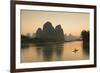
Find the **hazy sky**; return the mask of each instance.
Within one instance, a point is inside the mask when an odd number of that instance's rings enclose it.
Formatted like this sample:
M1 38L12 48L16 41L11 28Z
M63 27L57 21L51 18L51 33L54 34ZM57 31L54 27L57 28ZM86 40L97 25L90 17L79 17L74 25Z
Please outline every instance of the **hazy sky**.
M44 11L40 11L26 10L21 10L21 34L24 34L31 33L31 34L36 32L36 31L39 27L43 28L44 23L47 23L45 22L50 21L54 27L59 24L61 25L63 29L65 34L70 34L70 33L74 35L80 35L81 31L84 30L89 30L89 26L90 22L89 24L90 18L89 19L90 15L89 13L76 13L72 12L74 13L70 12L58 12Z

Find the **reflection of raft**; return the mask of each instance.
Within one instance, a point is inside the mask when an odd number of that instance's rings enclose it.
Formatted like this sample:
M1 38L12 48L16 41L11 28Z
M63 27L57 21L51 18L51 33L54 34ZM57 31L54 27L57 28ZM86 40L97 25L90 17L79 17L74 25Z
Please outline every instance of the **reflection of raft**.
M78 50L79 49L74 49L72 52L76 53Z

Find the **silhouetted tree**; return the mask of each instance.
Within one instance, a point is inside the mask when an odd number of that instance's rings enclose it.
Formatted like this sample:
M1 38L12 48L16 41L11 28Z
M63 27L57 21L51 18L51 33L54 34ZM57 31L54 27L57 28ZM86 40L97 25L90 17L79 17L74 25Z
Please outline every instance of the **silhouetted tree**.
M81 33L82 38L83 42L88 42L89 44L89 31L83 30Z
M29 43L33 42L33 39L28 36L24 35L21 35L21 43Z
M85 52L85 53L89 54L89 31L83 30L81 33L82 38L83 42L83 49Z

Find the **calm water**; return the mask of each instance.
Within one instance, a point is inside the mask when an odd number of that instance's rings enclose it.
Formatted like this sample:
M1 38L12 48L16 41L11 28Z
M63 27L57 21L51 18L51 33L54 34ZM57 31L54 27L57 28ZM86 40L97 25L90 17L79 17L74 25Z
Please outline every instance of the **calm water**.
M87 51L88 47L87 49L86 45L84 45L82 41L74 41L72 42L58 43L53 43L47 42L49 43L44 43L40 44L42 43L32 44L22 44L21 55L21 62L25 63L30 62L36 62L51 61L61 61L76 60L82 60L89 59L89 52Z

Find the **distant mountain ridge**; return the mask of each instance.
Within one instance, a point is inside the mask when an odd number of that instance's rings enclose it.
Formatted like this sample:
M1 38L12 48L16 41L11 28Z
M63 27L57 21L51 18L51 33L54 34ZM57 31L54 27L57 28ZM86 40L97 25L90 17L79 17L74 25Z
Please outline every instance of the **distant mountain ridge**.
M64 36L66 42L67 41L78 41L82 40L82 37L80 36L75 36L71 34L67 35Z
M82 33L82 35L80 36L75 36L71 34L67 35L65 35L63 30L60 24L58 24L55 28L53 27L51 22L47 21L43 26L43 29L42 29L39 27L36 31L36 33L34 33L31 35L32 34L22 35L21 33L21 42L26 43L39 42L65 42L76 41L87 40L88 38L88 32L87 35L85 31L80 33Z

